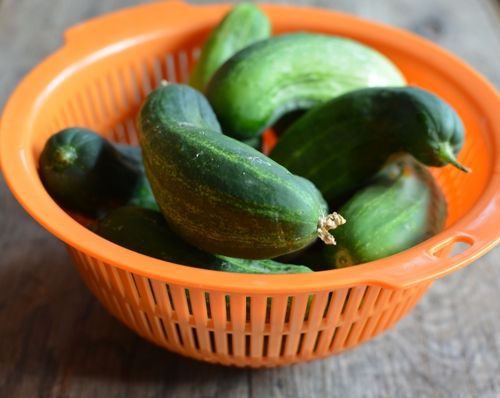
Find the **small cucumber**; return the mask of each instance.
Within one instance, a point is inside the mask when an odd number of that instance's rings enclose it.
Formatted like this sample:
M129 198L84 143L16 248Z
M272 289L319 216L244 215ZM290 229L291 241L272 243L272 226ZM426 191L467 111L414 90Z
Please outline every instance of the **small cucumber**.
M42 182L50 195L64 208L91 217L95 217L112 208L129 203L133 203L150 208L157 208L151 189L145 175L140 148L114 144L92 131L84 128L67 128L51 136L45 145L39 160L39 171Z
M207 87L207 96L220 122L225 133L239 139L246 139L261 133L284 114L296 109L309 108L348 91L369 86L396 86L405 84L404 78L395 65L380 53L358 42L345 38L309 33L291 33L269 38L253 44L238 52L219 68L210 81Z
M186 85L168 84L154 91L148 96L141 109L138 120L146 172L161 210L172 229L188 242L205 251L233 257L257 259L271 258L298 250L309 245L319 236L329 243L335 243L328 231L345 221L335 213L327 217L327 205L319 192L311 182L290 173L284 168L250 146L222 134L209 104L200 92Z
M447 209L445 198L431 175L424 166L407 156L385 166L373 179L367 187L360 190L341 207L341 212L351 221L337 231L338 245L334 247L321 247L325 264L333 268L339 268L375 260L401 252L425 240L442 230L446 221Z
M336 203L356 190L378 171L391 155L400 151L408 152L420 161L429 166L442 166L449 163L464 171L468 170L459 164L455 157L462 147L464 139L464 130L460 119L454 110L437 96L416 87L387 87L385 88L369 88L352 91L322 104L312 109L290 126L270 153L270 157L291 171L312 181L330 204Z
M213 255L202 251L190 245L177 236L169 227L161 213L157 211L131 206L126 206L112 210L103 218L88 227L97 234L121 246L145 255L178 264L228 272L273 274L278 273L297 273L312 272L309 268L301 265L284 264L270 260L247 260Z
M271 33L271 28L270 23L267 17L257 6L252 3L239 3L230 10L219 24L215 27L202 47L199 59L195 66L190 79L190 85L199 90L204 92L205 87L215 71L228 59L238 51L255 42L268 38Z

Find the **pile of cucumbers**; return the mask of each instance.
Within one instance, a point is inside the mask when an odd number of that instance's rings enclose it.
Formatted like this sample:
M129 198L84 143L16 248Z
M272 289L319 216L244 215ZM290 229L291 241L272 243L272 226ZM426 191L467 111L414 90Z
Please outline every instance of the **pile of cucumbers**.
M129 249L170 262L221 271L249 273L300 273L350 266L385 257L410 248L442 230L447 216L446 199L426 167L452 165L465 172L470 171L456 160L464 140L464 128L456 112L436 95L416 87L406 86L404 76L390 60L372 48L346 38L303 32L271 36L271 25L265 14L253 3L240 3L232 8L206 40L188 85L165 82L147 96L136 118L141 147L114 144L87 128L71 127L56 133L47 141L39 160L40 177L48 192L63 209L92 219L88 227L100 236ZM266 155L260 151L263 136L273 128L280 134L277 144Z

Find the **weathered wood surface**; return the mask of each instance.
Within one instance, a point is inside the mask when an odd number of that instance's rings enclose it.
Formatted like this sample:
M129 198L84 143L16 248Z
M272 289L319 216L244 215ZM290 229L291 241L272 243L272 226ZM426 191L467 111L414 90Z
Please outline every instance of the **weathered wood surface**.
M105 312L82 284L62 244L46 232L26 214L12 197L2 179L0 185L0 397L323 397L500 397L500 252L498 248L466 268L437 282L414 311L391 331L353 351L323 360L279 369L250 371L214 366L189 360L164 351L137 337ZM333 0L289 0L288 3L308 4L334 8L412 30L451 50L480 71L500 88L500 5L495 0ZM136 3L136 0L0 0L0 108L4 104L10 92L26 72L61 44L62 32L69 26L98 14Z

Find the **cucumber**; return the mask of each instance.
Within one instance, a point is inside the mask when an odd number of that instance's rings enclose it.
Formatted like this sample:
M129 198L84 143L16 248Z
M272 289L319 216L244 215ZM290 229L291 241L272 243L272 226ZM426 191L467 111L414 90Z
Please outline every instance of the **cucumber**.
M301 265L284 264L270 260L247 260L213 255L197 249L181 239L171 230L160 212L143 208L131 206L126 206L112 210L103 218L90 225L90 229L97 234L119 245L142 254L166 261L189 266L228 272L272 274L279 273L296 273L313 272L309 268Z
M267 17L257 6L252 3L239 3L232 8L218 25L213 30L204 44L201 50L200 57L197 62L190 78L190 85L199 90L203 91L214 72L228 59L238 51L255 42L269 37L271 33L271 26Z
M348 91L369 86L396 86L405 84L404 78L395 65L380 53L358 42L349 39L325 35L308 33L291 33L269 38L253 44L238 52L219 68L210 81L206 90L207 96L220 122L225 133L239 139L246 139L261 133L284 114L297 109L309 108Z
M329 203L338 203L361 186L378 171L391 155L400 151L408 152L425 164L431 166L442 166L449 163L464 171L469 170L457 162L456 156L462 147L464 140L464 128L456 112L442 100L431 93L415 87L388 87L384 88L367 88L353 91L326 102L312 109L290 126L280 139L269 155L273 159L291 171L312 181L318 188Z
M327 205L319 192L311 182L290 173L284 168L253 148L221 133L210 105L199 91L185 85L168 84L152 92L147 98L140 111L138 121L146 172L161 211L174 231L191 244L207 252L234 257L255 259L270 258L298 250L315 241L318 236L331 245L335 241L328 231L345 221L335 213L327 217Z
M332 268L340 268L375 260L401 252L429 238L443 229L447 214L447 205L443 194L426 168L407 155L385 166L373 179L368 186L360 190L339 209L351 221L337 231L338 245L335 247L321 247L322 253L326 265Z
M142 161L140 148L114 144L92 131L84 128L67 128L51 136L45 145L39 159L39 173L43 184L49 194L64 208L91 217L96 217L115 207L130 203L150 208L157 208L150 186L146 178Z

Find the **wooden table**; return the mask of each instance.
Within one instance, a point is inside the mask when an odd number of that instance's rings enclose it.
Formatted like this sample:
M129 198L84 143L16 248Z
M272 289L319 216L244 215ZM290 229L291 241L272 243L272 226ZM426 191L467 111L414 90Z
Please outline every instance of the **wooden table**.
M245 370L221 367L193 361L167 352L139 338L106 313L81 282L62 244L35 223L14 200L2 179L0 188L0 397L242 397L454 397L500 397L500 273L498 248L466 268L437 282L414 311L392 330L355 350L320 361L283 368L264 370ZM494 0L333 0L289 0L288 3L309 4L342 10L407 29L422 35L459 55L485 75L496 87L500 87L500 4ZM0 109L21 77L38 62L61 45L62 33L67 27L96 15L139 2L135 0L0 0Z

